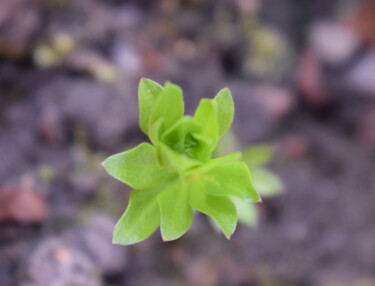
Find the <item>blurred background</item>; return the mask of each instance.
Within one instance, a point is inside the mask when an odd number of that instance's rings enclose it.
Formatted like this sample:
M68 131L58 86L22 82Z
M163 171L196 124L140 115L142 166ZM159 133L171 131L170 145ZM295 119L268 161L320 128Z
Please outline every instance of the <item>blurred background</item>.
M0 0L0 285L43 286L171 285L300 286L375 286L375 1L339 0L215 0ZM162 243L159 232L142 243L127 247L111 245L113 226L126 207L130 189L107 175L99 164L105 157L132 147L146 139L138 127L137 85L141 77L148 77L162 83L169 80L183 87L188 113L192 113L201 97L212 97L225 85L231 89L236 105L236 115L229 142L231 149L241 150L253 144L268 143L274 146L275 154L268 168L280 176L284 186L282 194L265 199L258 207L258 222L251 227L240 225L230 242L213 229L205 217L198 215L188 233L177 241Z

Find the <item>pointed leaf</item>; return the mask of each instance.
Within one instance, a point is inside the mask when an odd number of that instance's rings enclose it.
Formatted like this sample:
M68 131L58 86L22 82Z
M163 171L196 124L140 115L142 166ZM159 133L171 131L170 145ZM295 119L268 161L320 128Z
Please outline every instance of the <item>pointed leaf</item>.
M228 239L232 235L235 230L237 223L237 216L236 209L230 199L223 197L213 196L206 194L205 189L205 183L198 179L190 182L189 185L190 192L189 201L191 206L195 209L209 216L215 220L220 226L225 235Z
M210 140L210 151L212 152L215 148L217 144L218 138L218 121L215 106L211 99L202 98L193 118L202 125L202 129L200 134Z
M251 202L256 202L260 201L260 197L254 188L251 182L250 175L248 168L245 163L241 162L233 162L219 165L213 168L201 176L203 181L205 184L207 192L212 195L219 196L234 196L245 200Z
M217 115L218 121L218 136L221 137L230 127L232 123L234 116L234 104L232 96L230 91L228 88L224 88L217 94L213 100L214 104L216 104Z
M191 224L193 216L192 209L188 202L188 190L185 184L180 181L176 181L178 182L168 185L158 196L158 201L160 209L161 219L161 230L162 236L164 241L172 240L176 239L183 235L189 228Z
M150 80L151 79L142 78L139 84L138 90L139 112L139 122L141 130L146 134L148 134L148 129L150 117L154 108L155 108L155 104L160 94L163 89L164 88L154 81Z
M164 120L162 126L162 132L166 130L172 126L176 122L183 117L184 111L184 104L182 92L181 88L175 85L170 83L166 83L163 89L160 94L153 111L150 122L151 125L162 117Z
M160 222L160 213L157 201L157 195L160 189L151 189L147 190L135 190L131 192L127 209L116 225L113 234L113 243L116 244L128 245L136 243L145 239L151 235L157 228Z
M136 189L140 189L140 190L156 186L164 183L174 178L176 174L158 165L156 158L155 148L150 143L143 143L128 151L116 154L109 157L102 163L104 167L110 175Z

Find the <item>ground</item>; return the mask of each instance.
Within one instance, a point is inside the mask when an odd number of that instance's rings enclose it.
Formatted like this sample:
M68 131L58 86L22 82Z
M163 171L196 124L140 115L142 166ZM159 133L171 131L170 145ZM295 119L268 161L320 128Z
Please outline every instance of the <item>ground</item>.
M176 1L18 0L0 2L0 285L251 285L332 286L375 285L375 207L374 147L375 143L375 89L372 78L375 70L373 29L375 16L374 1L228 1L182 0ZM254 143L267 142L275 145L276 155L269 167L283 179L285 189L282 195L264 200L259 206L261 216L257 227L249 228L240 225L231 240L214 231L205 217L197 215L189 232L178 241L163 243L158 232L145 242L130 247L112 246L112 227L125 208L130 189L109 177L99 163L107 156L134 146L145 139L138 126L137 85L140 77L149 77L161 83L168 80L180 85L184 91L188 113L193 111L201 97L212 97L225 85L231 89L236 105L236 114L232 130L239 150Z

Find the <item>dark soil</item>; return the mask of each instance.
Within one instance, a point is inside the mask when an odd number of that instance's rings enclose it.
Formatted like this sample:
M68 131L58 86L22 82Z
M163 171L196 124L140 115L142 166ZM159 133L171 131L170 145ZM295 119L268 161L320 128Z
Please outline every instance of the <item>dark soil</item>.
M375 1L279 1L179 0L173 1L29 0L3 1L0 7L0 286L89 285L164 285L313 286L360 286L375 285L375 87L375 38L369 31L375 31ZM236 103L236 114L233 131L240 149L257 142L274 143L277 151L270 168L280 175L286 187L283 195L265 200L259 206L261 217L258 227L250 228L240 226L230 241L215 232L205 218L198 215L188 233L176 242L163 243L158 233L142 243L128 247L112 246L112 227L125 208L130 189L107 176L99 163L107 156L134 146L145 139L138 126L137 83L142 76L161 82L169 80L183 87L188 113L192 112L201 97L211 97L224 86L230 87Z

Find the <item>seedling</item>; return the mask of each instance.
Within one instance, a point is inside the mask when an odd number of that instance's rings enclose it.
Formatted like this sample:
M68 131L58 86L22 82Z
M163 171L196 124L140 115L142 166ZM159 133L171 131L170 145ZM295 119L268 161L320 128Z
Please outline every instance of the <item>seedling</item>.
M103 166L111 176L131 186L135 190L131 192L127 209L114 228L113 240L115 244L130 245L146 239L160 226L162 238L166 241L178 239L190 228L195 210L207 215L218 224L228 240L235 230L238 218L236 207L233 202L233 198L252 203L259 202L260 198L252 183L249 168L245 162L240 161L241 153L239 152L216 158L211 157L220 139L230 127L234 116L234 103L229 89L223 89L212 99L203 98L193 116L184 116L184 102L181 88L167 81L163 87L150 79L141 79L138 91L140 122L140 128L149 138L152 143L143 143L130 150L110 156L103 162Z

